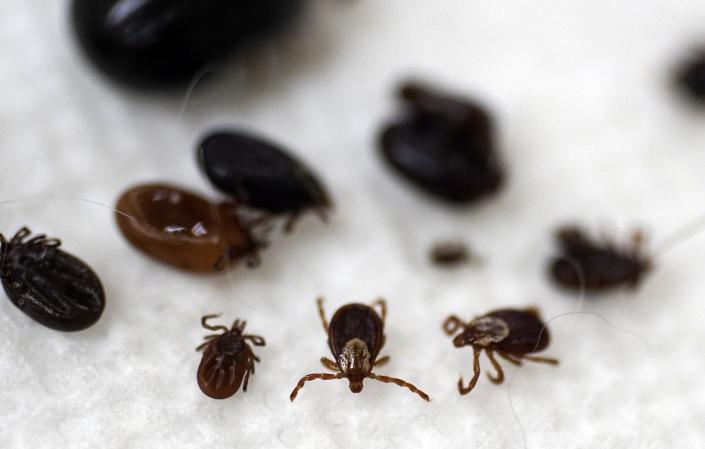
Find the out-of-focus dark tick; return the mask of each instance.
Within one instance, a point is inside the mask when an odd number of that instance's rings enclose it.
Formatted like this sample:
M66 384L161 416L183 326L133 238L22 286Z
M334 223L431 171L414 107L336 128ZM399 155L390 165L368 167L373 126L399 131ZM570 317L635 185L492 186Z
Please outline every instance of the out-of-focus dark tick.
M225 203L216 205L193 193L171 185L161 184L145 184L128 189L119 199L116 208L116 217L118 225L124 236L138 249L158 260L183 269L200 272L218 271L223 269L229 264L245 259L251 267L259 263L258 252L265 244L257 240L252 234L250 225L239 220L235 203Z
M675 79L677 86L693 100L697 101L698 103L705 104L705 48L700 48L692 53L678 68L676 72Z
M61 243L59 239L48 238L43 233L29 238L32 232L24 226L8 241L0 233L0 276L5 291L12 303L34 320L50 328L61 331L79 331L89 327L98 321L105 307L105 294L100 280L90 267L77 258L59 249Z
M469 263L474 258L466 245L460 241L447 241L435 244L431 249L429 256L431 261L438 266L447 268L451 268Z
M289 218L286 226L287 230L291 230L298 217L307 210L313 210L324 219L331 204L326 190L309 168L278 145L255 136L233 131L218 131L210 134L202 140L197 151L197 157L204 173L216 188L231 196L239 203L273 215L288 214Z
M331 380L347 378L349 382L349 388L354 393L360 393L363 388L363 380L367 378L404 387L417 394L424 400L429 401L428 395L411 384L403 380L373 373L372 369L386 364L391 359L387 356L377 359L385 341L385 336L383 331L386 314L386 303L381 298L374 303L373 307L361 304L350 304L343 306L337 310L329 324L326 319L322 305L323 301L320 297L317 301L319 313L324 329L328 336L328 343L335 360L320 358L324 367L336 372L335 374L323 373L314 373L302 377L290 395L290 400L294 401L300 389L304 386L305 382L318 379ZM381 315L375 311L374 306L379 307Z
M404 111L400 118L385 127L380 137L380 146L383 157L395 170L422 189L438 197L454 203L470 203L498 191L503 184L504 171L497 155L492 120L483 107L467 99L437 93L424 86L416 84L405 84L400 88L399 97L404 103Z
M197 372L197 382L203 393L214 399L225 399L235 394L242 384L243 392L247 391L249 376L255 374L255 362L261 361L254 353L248 342L256 346L265 346L265 340L259 336L244 334L246 321L236 320L230 329L222 325L214 326L208 324L208 320L221 315L206 315L201 319L202 326L209 330L223 332L206 336L205 342L198 347L197 351L205 350Z
M619 248L613 243L608 241L596 242L592 240L579 227L563 227L557 232L556 238L559 245L561 254L553 258L550 263L549 272L552 279L562 287L572 290L579 291L584 288L587 293L597 293L621 287L634 288L640 284L642 278L652 267L651 260L642 253L643 237L640 232L635 232L632 239L632 244L630 248Z
M162 88L185 84L200 72L234 54L246 51L256 42L281 32L298 14L306 2L300 0L74 0L71 11L73 28L79 44L92 62L103 72L120 82L139 87Z
M500 385L504 380L503 370L495 358L495 353L507 361L515 365L520 365L523 360L553 364L559 364L555 359L528 355L544 350L548 346L550 338L548 330L540 317L538 310L531 308L522 310L516 309L502 309L494 311L474 319L467 323L453 315L446 319L443 324L443 328L447 335L452 336L460 330L453 340L454 347L472 346L474 354L473 365L474 375L466 387L461 376L458 382L458 390L461 395L468 394L475 387L480 375L480 354L484 350L496 372L495 376L488 374L489 381Z

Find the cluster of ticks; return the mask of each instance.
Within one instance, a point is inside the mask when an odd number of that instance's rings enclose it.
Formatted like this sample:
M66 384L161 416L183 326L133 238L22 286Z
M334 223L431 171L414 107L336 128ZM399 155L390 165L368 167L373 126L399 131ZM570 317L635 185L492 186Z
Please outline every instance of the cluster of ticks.
M195 149L199 166L212 185L229 199L218 204L175 184L157 183L133 186L120 195L115 205L117 226L128 242L149 257L183 270L204 273L226 270L242 262L255 269L277 223L282 221L284 234L291 234L301 216L310 211L327 221L333 206L330 193L313 171L283 146L243 130L219 130L204 137ZM506 171L497 150L493 119L485 107L472 100L412 81L399 87L400 114L383 126L378 141L380 155L393 171L426 194L446 202L464 205L483 200L498 192L506 182ZM105 294L98 276L86 263L60 249L61 241L22 227L9 241L0 233L0 279L10 301L36 322L60 331L80 331L97 323L105 307ZM348 379L351 392L362 392L364 379L396 384L429 401L428 394L404 380L375 373L390 357L380 355L385 342L386 302L380 298L370 305L355 303L341 306L328 321L321 298L317 299L318 311L333 358L321 358L322 365L331 372L303 375L289 396L292 402L308 381ZM467 321L452 314L440 326L457 348L473 348L473 377L466 383L461 376L456 387L462 396L472 391L480 378L480 356L484 351L495 372L487 376L495 385L503 382L504 374L498 358L517 366L527 361L556 365L556 359L535 355L549 347L550 334L537 308L494 310ZM579 226L565 226L556 231L558 253L548 262L547 273L554 283L573 292L602 293L616 288L635 288L653 264L642 249L643 237L636 231L632 242L623 246L593 238ZM172 60L175 35L160 31L157 48L141 45L119 52L111 48L103 27L120 26L94 20L120 0L74 0L73 9L74 23L81 46L101 70L123 82L144 85L175 82L193 75L204 63L220 55L188 53L203 58L179 65ZM204 352L196 376L198 386L209 398L224 399L247 387L259 359L252 347L266 345L263 337L246 333L246 321L238 319L230 327L211 324L216 315L202 316L201 326L212 332L196 349ZM678 85L696 101L705 102L705 53L697 53L677 72ZM474 258L462 243L445 242L430 249L430 258L438 267L452 267ZM271 1L272 22L279 23L303 2ZM123 17L124 21L150 22L146 9L142 15ZM180 36L199 32L178 21ZM220 36L237 42L239 34ZM190 10L186 6L179 13L187 17ZM239 12L235 6L222 15Z

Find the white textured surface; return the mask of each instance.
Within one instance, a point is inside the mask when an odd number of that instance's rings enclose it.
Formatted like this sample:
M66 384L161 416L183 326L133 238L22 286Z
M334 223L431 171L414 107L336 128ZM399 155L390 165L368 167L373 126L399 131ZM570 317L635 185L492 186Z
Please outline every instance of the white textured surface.
M108 304L100 324L80 334L62 334L40 327L3 299L0 303L0 448L437 448L518 448L524 443L508 402L509 384L493 386L483 377L472 395L460 398L455 387L458 374L470 375L471 351L454 349L439 327L451 311L469 317L502 306L540 305L547 317L574 310L577 302L550 287L542 271L552 245L550 234L556 225L575 218L624 240L634 225L644 225L655 240L705 211L705 118L676 101L667 83L668 70L683 49L702 36L705 3L685 0L516 0L401 0L334 2L320 0L299 41L271 52L275 65L260 62L252 71L233 69L197 89L184 115L180 115L181 99L151 98L115 90L88 70L72 45L65 23L66 1L0 1L0 200L39 197L0 206L0 229L8 235L24 224L62 238L66 249L90 263L105 282ZM587 314L552 321L553 342L546 354L562 359L559 368L531 364L519 372L512 386L513 402L531 448L703 448L705 435L705 312L702 257L705 239L702 234L657 260L657 269L635 296L627 293L584 305L615 324L643 336L649 346ZM128 246L117 231L110 210L65 198L75 196L111 205L124 187L141 180L173 180L214 196L194 165L193 145L205 128L219 124L252 126L293 147L323 175L339 206L329 226L307 217L292 237L275 239L259 270L237 269L228 276L196 277L156 264ZM508 187L496 200L468 210L452 210L420 196L389 174L376 158L373 139L380 124L394 109L391 88L410 72L475 95L490 105L499 120L503 153L512 173ZM320 369L318 358L328 352L313 301L318 294L326 296L329 314L344 303L386 296L390 307L386 350L393 362L379 372L406 378L432 394L430 405L397 387L368 382L362 395L350 394L344 382L310 383L292 405L287 396L300 375ZM249 320L249 329L268 338L249 392L221 402L204 397L195 385L201 314L217 311ZM488 263L478 269L441 272L429 267L424 256L431 241L448 236L466 237Z

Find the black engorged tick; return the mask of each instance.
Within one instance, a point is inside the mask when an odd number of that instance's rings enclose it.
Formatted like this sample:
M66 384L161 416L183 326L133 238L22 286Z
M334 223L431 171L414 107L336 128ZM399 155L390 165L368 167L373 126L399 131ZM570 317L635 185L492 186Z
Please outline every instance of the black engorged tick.
M623 287L634 288L640 284L642 278L652 267L651 260L642 253L643 237L640 232L634 232L631 247L627 248L619 248L613 243L608 241L596 242L590 239L583 230L577 227L562 227L555 235L560 248L560 254L551 260L549 268L549 273L554 282L565 288L577 291L584 289L589 293L595 293Z
M502 309L494 311L474 319L467 323L453 315L446 319L442 326L447 335L453 336L458 330L462 330L453 339L454 346L458 348L472 345L474 354L473 365L474 376L466 387L461 376L458 382L458 390L461 395L468 394L475 386L480 376L480 355L483 350L496 371L496 376L488 375L489 380L496 384L501 384L504 380L503 370L495 358L495 353L514 365L520 365L523 360L553 364L559 364L555 359L527 355L544 350L548 346L550 339L548 330L540 317L538 310L531 308L522 310L514 309Z
M197 351L205 350L197 372L197 383L202 392L213 399L224 399L236 394L242 383L243 391L247 391L249 376L255 374L255 363L260 361L249 346L248 341L257 346L265 346L265 340L259 336L244 334L246 321L236 320L230 329L222 325L214 326L207 324L209 319L218 317L221 315L207 315L202 317L201 322L205 329L224 332L205 336L206 341L198 347Z
M364 378L377 380L386 383L393 383L399 386L404 387L417 394L424 400L429 401L428 395L411 384L400 379L374 374L371 369L387 363L391 359L387 356L377 359L385 341L383 329L386 316L386 302L381 298L372 305L380 307L381 317L372 307L361 304L350 304L343 306L337 310L328 325L322 303L323 301L320 297L317 301L319 314L325 331L328 336L328 344L335 360L321 358L322 365L337 374L321 373L309 374L300 379L290 396L290 400L294 401L300 389L304 386L305 382L318 379L331 380L347 378L349 382L349 388L354 394L362 391Z
M405 107L401 117L384 128L379 143L383 157L394 169L419 187L436 196L454 203L469 203L496 192L503 185L504 171L497 155L492 120L483 107L470 100L438 93L424 86L406 83L399 91L399 96Z
M161 88L185 84L200 72L234 54L246 52L254 43L279 33L290 24L304 6L305 0L94 0L73 0L71 10L73 28L78 42L88 57L102 72L123 83L139 87Z
M705 103L705 48L701 48L693 52L678 68L676 72L675 79L677 86L692 99L700 103Z
M239 203L273 215L288 215L287 230L291 230L298 217L307 210L313 210L324 219L331 204L326 190L310 169L279 146L257 136L231 131L212 132L202 140L197 151L199 163L206 176L217 189L231 196Z
M450 268L455 267L459 265L466 264L473 258L467 246L462 241L448 241L437 243L432 247L429 255L432 262L436 265L441 267Z
M98 321L105 307L105 295L100 280L90 267L77 258L60 250L61 240L46 237L43 233L29 238L32 232L24 226L8 241L0 233L0 278L5 291L12 303L34 320L50 328L61 331L79 331L89 327Z

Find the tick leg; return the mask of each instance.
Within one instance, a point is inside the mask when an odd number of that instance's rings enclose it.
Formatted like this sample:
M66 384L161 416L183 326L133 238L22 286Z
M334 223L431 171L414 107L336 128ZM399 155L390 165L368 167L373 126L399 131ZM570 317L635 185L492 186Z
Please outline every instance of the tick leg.
M388 383L392 383L397 385L408 389L412 392L418 395L426 401L430 401L429 396L424 392L420 390L412 384L409 383L401 379L369 373L367 377L381 382Z
M522 359L540 363L544 363L548 364L555 365L559 364L559 361L556 359L544 357L536 356L530 356L526 355L522 357Z
M498 354L504 359L513 364L517 366L521 366L522 364L520 360L515 358L511 355L503 351L498 351Z
M300 213L296 212L296 213L291 214L287 220L284 226L284 232L287 233L291 233L293 230L297 222L299 221L300 217Z
M256 346L265 346L265 342L264 338L260 336L247 334L242 337L246 340L252 341L251 342Z
M254 365L252 362L251 365L247 370L243 381L243 392L247 392L247 388L250 375L250 373L254 374ZM234 367L230 367L233 369L234 371Z
M328 334L329 330L329 325L325 316L325 312L323 306L323 299L322 297L318 297L316 303L317 301L317 306L319 315L326 334Z
M443 329L447 335L452 336L458 329L466 327L465 323L456 316L452 315L446 319L443 324Z
M206 315L202 317L201 321L202 327L206 328L207 329L216 331L218 330L229 331L229 329L222 325L214 326L208 324L207 321L211 319L216 318L221 316L221 314L209 314L211 315Z
M31 234L31 231L26 227L22 227L22 228L17 231L17 232L12 238L10 242L12 244L21 243L22 240L26 237Z
M208 346L213 338L219 337L219 335L209 335L203 338L207 341L204 342L196 348L196 351L200 351L204 349L204 348Z
M389 356L385 356L376 360L374 364L374 367L378 367L386 365L390 360L390 358Z
M333 371L337 372L341 371L340 370L337 365L334 361L324 357L323 356L320 360L324 367Z
M474 374L467 387L463 387L463 380L462 375L458 382L458 389L460 394L463 395L468 394L475 386L479 378L480 374L480 357L481 349L473 348L474 352L473 367Z
M493 376L489 373L487 373L487 376L492 383L497 384L501 384L504 380L504 375L503 370L501 366L497 361L494 356L493 350L485 350L485 352L492 365L497 373L497 377Z
M379 298L372 303L372 307L379 306L380 310L380 316L383 323L384 324L386 319L387 311L386 302L383 298Z
M314 374L309 374L301 378L296 386L293 390L290 395L290 400L293 402L297 396L299 391L303 388L306 382L318 379L325 380L333 380L340 379L344 377L343 373L334 374L324 373L312 373Z

